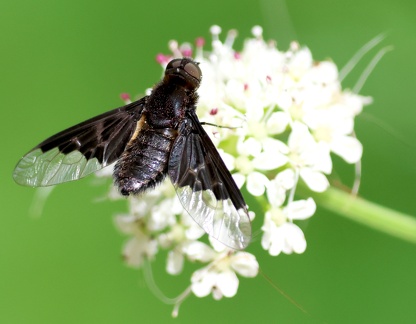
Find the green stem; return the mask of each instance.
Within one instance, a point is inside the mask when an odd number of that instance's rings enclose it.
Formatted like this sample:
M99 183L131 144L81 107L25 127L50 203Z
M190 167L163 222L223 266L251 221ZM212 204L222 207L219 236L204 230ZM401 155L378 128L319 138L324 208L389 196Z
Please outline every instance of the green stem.
M323 193L309 193L315 200L318 206L322 206L331 211L377 230L410 242L416 243L416 218L411 216L388 208L368 201L362 198L355 196L336 188L331 187Z

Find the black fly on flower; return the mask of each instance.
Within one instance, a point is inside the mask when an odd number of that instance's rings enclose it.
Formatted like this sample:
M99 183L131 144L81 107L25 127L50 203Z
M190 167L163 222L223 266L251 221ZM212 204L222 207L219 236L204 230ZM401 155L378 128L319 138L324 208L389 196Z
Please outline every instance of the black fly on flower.
M262 28L256 25L252 30L253 37L246 40L240 52L232 47L238 32L229 30L224 42L220 40L221 27L212 25L212 50L205 50L203 38L197 38L194 49L189 43L169 42L170 55L159 54L156 59L165 71L164 77L146 97L132 103L125 95L126 105L63 131L41 143L26 155L15 168L14 179L20 184L37 187L51 185L78 179L101 169L101 177L107 173L105 166L115 163L113 177L121 195L130 196L128 214L116 215L115 222L118 229L129 237L122 252L126 265L143 268L146 277L150 262L160 249L167 250L166 272L175 276L183 270L185 261L205 263L204 267L193 273L189 287L175 299L169 299L175 304L173 315L177 316L180 304L191 293L198 297L211 295L216 299L234 297L240 282L237 276L254 277L259 273L259 265L254 254L228 249L221 242L234 249L243 249L250 243L253 212L249 214L239 188L244 188L251 197L259 202L259 217L263 216L261 246L273 256L305 252L307 245L305 236L298 222L315 215L317 205L311 194L331 190L329 178L333 170L331 154L336 154L359 170L363 147L354 132L354 119L372 99L342 88L340 81L349 72L344 69L339 73L334 61L315 61L310 50L293 41L287 51L278 50L274 41L266 42L262 36ZM227 126L216 129L217 137L205 131L196 114L197 101L199 115L206 124ZM361 50L365 52L379 43L383 37L377 37ZM202 228L210 235L209 245L199 240L203 234ZM156 287L151 276L145 278L150 287ZM306 194L296 194L300 183ZM167 175L173 184L162 181ZM200 68L199 61L204 72L204 83ZM110 200L121 196L110 194Z
M196 114L196 106L198 98L197 90L201 82L202 74L198 63L189 58L172 59L167 65L164 77L153 89L152 93L144 98L98 116L62 131L39 144L21 159L14 170L13 177L18 184L34 187L50 186L82 178L115 162L113 178L122 195L126 196L139 194L155 187L168 175L184 208L199 225L210 235L224 244L234 249L243 249L249 244L251 237L251 226L246 204L241 193L211 140L203 128Z

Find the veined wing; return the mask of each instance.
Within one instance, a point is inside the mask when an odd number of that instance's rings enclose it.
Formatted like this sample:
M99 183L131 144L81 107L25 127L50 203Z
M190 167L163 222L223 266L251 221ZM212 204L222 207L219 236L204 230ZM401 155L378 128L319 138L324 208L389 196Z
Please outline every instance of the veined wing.
M190 110L179 129L179 134L174 143L169 162L168 173L183 206L195 221L210 235L224 244L234 249L244 249L249 243L251 239L251 226L246 204L241 193L211 140L201 125L195 113Z
M16 165L13 175L14 180L19 184L34 187L48 186L79 179L112 163L118 159L136 130L146 101L146 96L140 100L92 118L58 133L45 140L30 151Z

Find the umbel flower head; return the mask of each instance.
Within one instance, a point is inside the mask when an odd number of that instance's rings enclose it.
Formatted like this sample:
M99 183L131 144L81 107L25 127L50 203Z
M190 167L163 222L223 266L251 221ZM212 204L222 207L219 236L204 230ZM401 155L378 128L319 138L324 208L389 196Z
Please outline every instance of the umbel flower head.
M332 171L331 153L338 155L347 163L352 164L359 162L362 154L362 145L354 134L354 118L371 99L342 89L336 65L330 61L315 62L309 49L293 42L287 51L278 50L275 42L267 42L263 39L261 27L257 26L252 29L253 37L246 40L240 52L232 47L238 32L230 30L224 41L220 40L221 27L212 26L212 47L207 51L204 39L198 37L194 48L189 43L179 44L174 40L169 43L171 55L157 55L157 60L164 69L171 59L186 56L192 57L199 63L204 77L199 90L198 115L200 120L221 127L207 126L207 130L239 187L252 196L248 201L258 199L263 210L258 210L255 222L259 222L261 227L261 246L273 256L281 254L303 253L307 246L304 233L294 222L312 217L317 209L313 198L295 199L296 190L300 184L316 192L323 192L329 188L328 176ZM247 252L237 252L224 247L219 242L203 243L204 233L182 208L169 181L139 197L129 197L129 214L116 216L116 225L124 233L130 236L123 250L123 255L128 265L139 267L146 261L152 259L161 248L167 250L166 272L173 275L181 273L186 261L206 264L192 275L190 287L176 302L175 315L184 297L191 293L199 297L212 294L215 299L235 296L239 282L236 274L246 277L257 276L259 266L254 255Z

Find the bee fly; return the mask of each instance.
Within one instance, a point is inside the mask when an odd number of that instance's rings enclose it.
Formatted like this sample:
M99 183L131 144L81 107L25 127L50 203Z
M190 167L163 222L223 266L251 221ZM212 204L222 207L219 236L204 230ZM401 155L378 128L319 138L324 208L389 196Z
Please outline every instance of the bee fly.
M153 89L151 94L137 101L90 119L60 132L37 145L18 162L13 174L14 180L21 185L36 187L49 186L69 181L76 180L116 162L113 175L114 181L123 196L136 195L156 186L168 175L184 208L190 215L208 234L233 249L243 249L249 244L251 237L251 226L246 204L241 193L211 140L203 128L196 114L197 92L202 76L198 63L188 58L170 60L166 68L164 77Z

